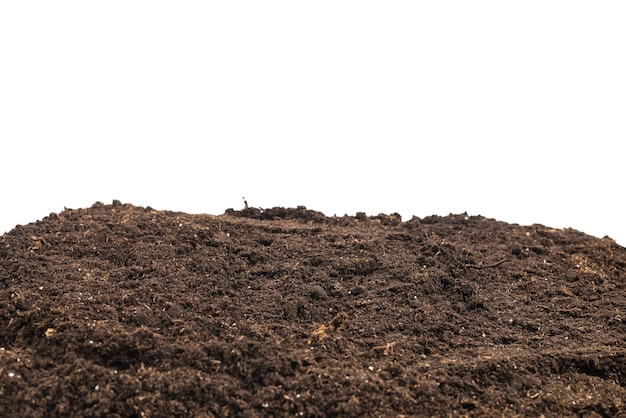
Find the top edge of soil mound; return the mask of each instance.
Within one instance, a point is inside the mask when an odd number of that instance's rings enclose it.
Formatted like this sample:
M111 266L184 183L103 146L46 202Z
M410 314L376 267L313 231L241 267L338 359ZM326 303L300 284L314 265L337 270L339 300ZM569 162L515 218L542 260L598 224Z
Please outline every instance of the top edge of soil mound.
M65 213L78 212L93 213L110 210L116 211L125 210L135 210L147 212L178 215L188 217L221 217L225 216L266 221L291 221L304 224L320 224L353 225L352 221L358 221L387 226L391 225L412 224L433 225L439 223L466 225L470 225L470 221L489 221L505 226L521 226L516 223L509 223L478 215L469 215L465 212L457 214L441 215L432 215L421 218L415 215L409 220L403 222L401 215L397 213L372 215L368 215L364 212L357 212L355 216L346 215L340 216L327 216L322 212L309 209L305 205L300 205L294 208L279 207L267 208L248 207L240 210L229 208L221 215L193 214L185 212L155 209L149 206L144 207L122 202L114 199L111 204L105 204L99 201L88 208L67 208L61 213L52 213L38 221L33 222L27 225L37 224L57 217ZM599 239L576 229L568 228L560 229L548 227L539 223L526 226L588 237L590 239ZM615 242L612 238L606 236L601 239ZM15 227L23 227L26 225L18 225Z
M327 216L323 213L318 211L308 209L304 206L300 205L295 208L275 207L267 209L251 207L239 210L230 208L225 211L224 215L253 219L270 221L285 220L290 220L305 223L333 223L338 224L348 220L369 221L386 225L396 225L402 223L402 216L396 212L390 214L380 213L377 215L368 215L364 212L357 212L355 216L346 215L340 216ZM469 218L466 212L461 214L450 214L446 216L433 215L422 218L414 216L407 222L417 222L425 224L433 224L439 222L443 219L457 219L463 221ZM486 219L482 216L472 216L476 219Z
M307 209L306 207L301 205L294 208L275 207L266 209L251 207L240 210L236 210L231 208L225 211L225 215L262 220L291 220L306 223L321 223L338 222L342 219L357 219L362 221L371 220L386 224L400 223L402 219L400 215L395 213L389 215L381 213L375 216L368 216L363 212L358 212L354 217L346 215L342 217L333 216L329 217L321 212Z

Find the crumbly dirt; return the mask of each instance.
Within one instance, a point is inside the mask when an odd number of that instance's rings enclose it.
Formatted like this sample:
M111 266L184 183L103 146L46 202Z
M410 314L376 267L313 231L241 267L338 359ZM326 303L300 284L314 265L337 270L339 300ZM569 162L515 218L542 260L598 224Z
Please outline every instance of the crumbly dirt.
M97 203L89 209L67 210L5 233L0 240L0 417L178 417L471 416L561 416L626 417L626 249L607 237L601 240L571 229L559 230L540 225L522 226L464 214L402 221L399 215L329 217L303 207L231 210L220 216L195 215L142 208L114 201L111 205Z

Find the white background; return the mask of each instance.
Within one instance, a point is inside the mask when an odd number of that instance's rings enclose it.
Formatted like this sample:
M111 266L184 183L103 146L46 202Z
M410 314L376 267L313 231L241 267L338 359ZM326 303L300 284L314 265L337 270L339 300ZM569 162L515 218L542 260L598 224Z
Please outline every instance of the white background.
M571 227L599 237L608 235L626 246L623 147L626 134L626 6L623 1L347 1L80 1L8 1L0 3L0 233L60 211L114 200L160 209L218 214L230 207L243 208L243 195L252 207L303 206L331 215L398 212L404 217L466 212L513 223Z

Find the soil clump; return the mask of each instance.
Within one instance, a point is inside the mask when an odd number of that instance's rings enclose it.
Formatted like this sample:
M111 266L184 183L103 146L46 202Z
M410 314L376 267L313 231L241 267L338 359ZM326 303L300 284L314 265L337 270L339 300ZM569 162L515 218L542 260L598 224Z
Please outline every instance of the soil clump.
M603 417L626 416L626 250L607 237L601 240L571 229L553 229L542 225L522 226L464 214L401 220L399 215L329 217L304 207L232 210L217 216L154 210L116 202L51 215L35 223L17 227L0 237L0 417L179 417L472 416L570 416Z

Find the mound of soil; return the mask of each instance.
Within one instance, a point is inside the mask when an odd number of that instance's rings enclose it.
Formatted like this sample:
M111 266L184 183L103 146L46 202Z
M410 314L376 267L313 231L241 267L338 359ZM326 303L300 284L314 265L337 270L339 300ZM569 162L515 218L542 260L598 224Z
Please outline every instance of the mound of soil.
M229 211L220 216L185 214L137 207L114 201L112 205L97 203L89 209L67 210L3 234L0 241L0 417L98 416L119 417L332 416L626 416L626 282L626 250L608 238L598 239L574 230L557 230L540 225L522 226L464 214L402 221L398 215L328 217L307 208Z

